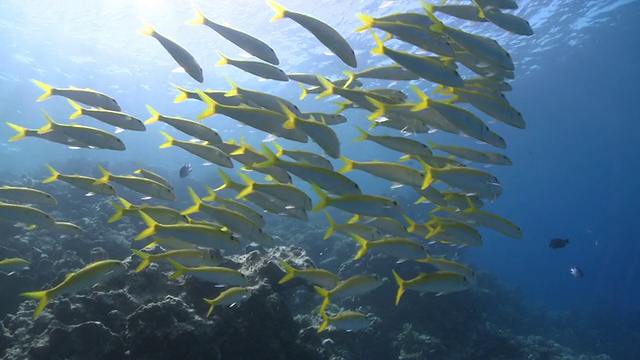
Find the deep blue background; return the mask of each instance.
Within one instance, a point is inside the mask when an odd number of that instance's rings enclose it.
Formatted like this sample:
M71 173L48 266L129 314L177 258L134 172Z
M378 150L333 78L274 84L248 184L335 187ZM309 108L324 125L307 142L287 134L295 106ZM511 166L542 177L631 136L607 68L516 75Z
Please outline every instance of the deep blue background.
M587 31L588 40L580 47L558 47L548 52L535 75L514 82L516 90L508 97L525 114L528 127L526 131L507 135L510 155L516 164L501 176L506 195L489 207L496 212L509 215L525 230L525 239L519 241L503 238L485 241L485 247L471 256L483 269L499 273L500 279L522 288L530 301L543 304L551 309L574 309L582 307L605 306L618 311L638 311L640 307L640 237L639 233L640 137L640 71L638 67L640 55L640 3L634 2L605 21L611 24ZM571 242L567 248L556 250L548 248L548 240L553 237L570 238ZM568 274L571 266L582 267L586 276L577 280Z

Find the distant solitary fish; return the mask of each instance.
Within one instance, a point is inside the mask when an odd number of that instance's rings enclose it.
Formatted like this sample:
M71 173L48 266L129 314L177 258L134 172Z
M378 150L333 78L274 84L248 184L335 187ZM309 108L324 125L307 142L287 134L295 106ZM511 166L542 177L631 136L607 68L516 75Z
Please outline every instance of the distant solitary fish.
M551 239L549 243L549 247L553 249L557 249L562 248L568 245L569 243L569 239L565 239L555 238L553 239Z
M571 270L570 271L571 275L577 278L583 278L584 276L583 270L577 267L573 267L569 269Z
M180 170L179 172L180 178L184 178L188 176L192 171L192 165L190 164L185 164Z

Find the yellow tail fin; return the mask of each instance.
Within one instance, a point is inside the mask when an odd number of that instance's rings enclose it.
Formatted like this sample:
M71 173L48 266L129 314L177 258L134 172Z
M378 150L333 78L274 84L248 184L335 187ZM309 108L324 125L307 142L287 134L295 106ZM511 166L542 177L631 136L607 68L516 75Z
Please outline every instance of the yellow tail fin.
M374 120L380 117L381 117L387 113L389 106L371 97L367 96L364 97L370 102L370 103L376 107L376 111L371 114L368 118L368 119L373 121Z
M427 13L432 13L434 12L434 8L433 4L428 3L426 2L422 2L424 8Z
M330 201L330 199L315 183L311 183L312 187L314 190L318 195L320 199L318 203L313 207L312 211L316 212L328 206Z
M443 225L444 224L440 223L435 228L431 228L431 230L428 235L424 238L428 239L443 231Z
M116 213L111 217L109 218L107 222L110 223L112 223L120 219L124 214L124 208L121 206L111 201L110 202L115 209L116 209Z
M317 78L322 85L325 89L326 90L316 96L316 99L320 99L331 95L334 94L335 85L325 78L323 76L317 75Z
M195 204L191 207L181 212L181 215L187 215L199 212L200 210L200 204L202 204L202 201L191 187L188 187L189 193L191 198L194 203Z
M9 122L6 122L6 124L19 133L15 135L8 140L8 142L11 142L19 140L26 137L27 135L27 131L28 129Z
M221 56L222 59L214 65L217 66L223 66L229 64L229 61L230 59L224 55L222 53L218 52L219 56Z
M145 223L148 227L148 228L142 231L135 239L137 241L156 234L156 230L158 223L149 216L144 211L140 210L139 213Z
M324 313L330 302L330 292L318 286L314 285L314 289L322 296L324 297L324 299L320 309L320 313Z
M317 331L319 333L325 330L329 325L329 319L328 315L324 312L321 313L323 320L323 322Z
M229 77L227 77L227 81L229 82L232 87L232 90L229 91L223 96L227 97L238 96L239 94L239 89L238 85L233 82Z
M53 87L40 81L34 79L31 81L38 86L43 90L46 92L35 101L40 102L48 98L53 95L53 91L54 89Z
M361 248L355 256L354 259L355 260L359 259L367 253L369 248L369 242L363 238L358 235L353 233L349 233L349 234L361 247Z
M47 164L46 163L47 168L48 168L52 175L52 176L44 180L43 183L49 183L58 180L58 179L61 174L54 169L54 168Z
M439 92L439 94L444 95L451 95L455 94L455 89L452 87L443 87Z
M56 125L52 118L43 110L42 111L44 116L47 121L48 124L39 129L37 133L40 134L44 134L49 132L53 130L54 126Z
M412 220L412 219L405 215L405 217L404 215L405 220L409 226L407 227L407 231L409 232L413 232L416 230L417 226L416 222Z
M360 27L353 31L355 32L362 32L373 28L374 22L374 18L365 14L359 13L361 14L356 14L356 15L364 24Z
M272 17L270 21L272 22L283 18L287 16L286 15L287 9L272 0L267 0L267 4L272 7L276 14Z
M364 141L368 139L369 138L369 134L363 130L363 129L356 125L356 128L361 135L361 137L356 138L355 137L354 142Z
M351 83L355 80L356 76L356 74L352 72L348 71L343 71L343 72L348 78L347 82L345 83L343 87L346 88L348 88Z
M132 204L125 199L121 197L118 197L119 200L125 209L130 209L134 206Z
M291 130L291 129L295 129L297 126L298 121L298 117L292 112L283 104L281 104L281 106L284 112L287 117L287 119L283 125L282 126L283 128Z
M173 146L174 140L171 136L166 133L162 131L161 130L161 134L167 139L167 142L160 145L160 148L167 148Z
M186 24L201 25L205 25L208 20L203 13L199 10L195 4L193 4L193 7L197 14L197 18L187 21Z
M267 159L267 161L261 163L257 163L253 164L254 169L255 168L264 168L273 166L277 165L278 161L281 161L267 146L263 144L262 146L263 150L263 154Z
M245 145L244 144L238 148L230 153L229 154L230 156L237 155L242 155L246 153L247 149Z
M141 258L141 262L138 267L137 267L135 272L139 272L141 271L150 265L151 261L151 255L135 249L131 249L134 254Z
M384 45L383 43L373 30L370 30L372 34L377 45L377 47L372 50L371 51L372 54L377 55L383 55L384 53Z
M222 180L223 180L223 184L217 188L212 190L214 192L211 192L210 191L210 196L206 198L206 201L214 201L216 197L213 197L215 191L221 190L227 188L231 188L231 185L233 181L231 179L225 172L220 169L218 169L219 174ZM212 196L213 198L214 199L209 200Z
M324 211L324 212L327 217L328 221L330 225L328 230L326 232L323 239L324 240L328 239L335 231L336 227L336 225L334 221L327 211Z
M421 157L417 157L417 158L425 170L426 171L426 175L422 186L421 189L425 189L429 187L434 180L434 176L433 172L436 171L436 170L427 164Z
M104 176L96 180L93 184L96 185L106 183L108 182L110 177L110 173L99 164L98 163L98 167L99 169L103 175Z
M215 192L212 188L207 185L205 185L207 190L209 194L209 196L203 197L202 200L205 201L212 202L216 200L217 196ZM220 172L226 176L226 174L220 170L218 171Z
M285 151L278 143L274 142L273 143L273 144L276 148L278 152L276 153L276 157L280 158L280 157L284 155L284 151Z
M196 90L197 93L205 104L209 107L208 108L204 110L201 114L197 116L196 120L201 120L216 114L216 109L219 104L205 93L200 90Z
M308 94L308 89L301 83L299 83L297 84L301 87L302 91L301 95L299 97L300 100L303 100Z
M141 21L145 28L141 30L138 30L138 33L149 36L151 36L153 37L156 33L155 29L144 19L141 18Z
M40 300L39 304L36 307L33 316L34 318L38 316L44 309L50 301L50 291L38 291L34 292L27 292L19 294L24 297L35 300Z
M444 30L444 25L440 20L436 18L432 11L426 7L425 8L425 12L426 14L431 20L434 24L430 25L429 28L431 30L438 33L442 33ZM423 2L424 6L425 2Z
M174 103L179 103L184 101L188 99L188 90L185 89L174 84L170 84L174 87L180 92L174 100Z
M147 120L145 122L146 125L153 123L158 122L160 118L160 114L153 108L149 105L146 105L146 107L151 114L152 116Z
M246 197L248 195L254 192L255 182L249 177L246 174L239 172L240 177L244 180L247 185L236 197L236 199L242 199Z
M83 115L83 109L80 105L73 101L69 99L68 100L69 103L76 111L70 115L69 119L75 119Z
M209 304L210 304L210 307L207 313L207 318L213 312L214 308L217 304L217 302L212 299L208 299L204 298L203 300Z
M283 260L279 260L280 263L284 268L287 273L287 274L277 283L282 284L286 282L289 281L295 277L297 270Z
M354 169L354 166L355 162L349 159L344 156L340 156L340 161L341 159L344 163L345 161L345 166L338 171L340 173L345 173L350 171Z
M180 264L175 261L171 259L167 259L174 267L176 270L174 273L169 276L169 279L175 279L183 275L184 275L185 270L186 268Z
M396 303L395 301L396 306L398 305L401 298L406 289L405 288L405 281L394 271L396 270L392 270L395 279L399 287L396 298Z

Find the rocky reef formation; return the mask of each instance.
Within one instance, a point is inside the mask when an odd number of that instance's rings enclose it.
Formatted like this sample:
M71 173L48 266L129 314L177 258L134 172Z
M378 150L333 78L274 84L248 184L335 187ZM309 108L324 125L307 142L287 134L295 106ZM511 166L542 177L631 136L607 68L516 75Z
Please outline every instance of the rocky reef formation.
M322 320L318 311L321 299L310 285L299 279L278 284L284 273L278 261L283 260L300 269L320 266L336 273L343 279L356 274L374 273L389 278L391 268L407 274L423 271L427 265L410 262L396 264L394 259L370 255L358 260L350 260L358 248L351 238L338 234L323 242L325 228L270 215L268 232L274 235L275 247L249 245L243 254L227 256L220 265L242 271L250 281L250 297L233 306L216 307L210 317L206 317L209 306L202 298L214 298L224 289L188 276L172 280L166 279L173 269L165 263L152 264L141 272L133 272L140 260L131 254L130 247L140 248L148 243L131 241L143 227L137 218L125 218L111 224L106 221L114 212L106 198L84 196L56 183L38 185L32 179L23 179L19 184L40 188L54 194L60 203L52 212L55 217L76 223L85 229L83 235L60 238L40 231L27 231L0 223L0 258L19 256L30 261L30 269L10 274L0 273L0 285L3 292L0 298L0 358L5 359L195 359L330 359L334 360L363 359L609 359L606 355L582 355L549 339L552 335L564 333L549 316L526 306L516 291L506 289L491 276L480 273L478 289L444 296L423 295L408 291L399 306L392 304L398 287L391 278L370 294L334 302L327 308L330 315L349 310L366 313L371 325L365 330L349 332L330 327L318 335L317 330ZM129 270L124 274L76 295L53 299L39 317L33 318L34 303L18 296L21 292L49 288L61 282L67 274L91 262L108 258L124 259ZM178 203L177 209L190 205Z
M257 250L238 257L243 263L227 260L228 264L247 272L255 278L267 278L251 288L251 296L237 306L216 308L210 317L204 317L209 307L201 298L216 296L220 289L211 284L191 278L184 280L167 282L167 273L154 265L139 273L132 272L103 284L103 289L53 301L39 317L32 319L33 302L23 302L16 314L5 317L0 344L0 354L3 359L171 359L187 356L191 359L251 359L258 353L262 359L321 359L315 349L298 340L299 325L295 321L283 297L272 290L269 279L280 276L278 269L271 260L277 256L283 256L284 248L276 248L263 256Z

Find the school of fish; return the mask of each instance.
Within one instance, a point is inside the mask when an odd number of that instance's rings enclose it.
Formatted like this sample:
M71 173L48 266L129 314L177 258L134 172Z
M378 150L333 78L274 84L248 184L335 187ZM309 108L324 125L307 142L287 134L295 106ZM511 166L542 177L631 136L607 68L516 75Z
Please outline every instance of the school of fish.
M178 147L216 166L225 184L204 194L188 189L193 206L183 209L147 204L135 205L118 195L116 187L126 187L145 197L170 202L177 200L172 184L163 177L141 167L132 174L114 174L97 164L103 176L98 178L77 174L63 174L46 164L52 175L42 182L63 181L92 195L109 197L115 212L109 223L126 216L136 216L147 226L131 243L154 238L148 247L131 250L142 261L135 272L143 271L151 262L165 261L175 269L169 280L186 275L229 287L213 299L204 299L211 308L239 302L251 294L249 279L239 271L219 266L222 255L240 252L244 244L278 245L264 229L263 211L307 222L307 212L325 210L328 226L325 239L338 231L349 235L359 247L354 260L372 253L431 265L439 270L407 279L391 268L387 274L363 274L344 279L324 269L297 269L283 260L279 263L285 273L280 284L298 277L313 285L320 297L321 332L329 326L355 331L370 326L366 314L350 311L328 315L326 306L341 299L360 296L381 286L385 275L397 281L396 306L406 290L444 294L476 287L475 271L460 263L428 254L429 245L436 242L458 246L483 246L479 226L518 240L524 236L520 228L509 220L483 209L485 201L493 201L503 194L499 180L486 169L486 165L509 166L512 162L505 154L416 140L437 131L473 138L483 146L506 149L507 142L495 130L504 124L524 130L525 119L502 94L513 89L507 81L514 78L515 65L508 52L495 40L445 25L436 15L444 14L471 22L489 22L514 34L526 36L534 34L527 21L504 11L518 8L514 0L474 0L466 4L426 4L417 12L395 13L376 18L357 13L363 24L355 31L371 33L372 54L392 60L392 64L359 70L355 52L343 36L323 20L285 8L274 1L266 0L275 13L272 20L294 21L343 62L345 78L332 80L320 73L288 73L279 68L279 58L270 46L252 35L215 22L195 7L195 18L187 23L206 26L251 55L255 60L234 59L221 54L217 66L233 66L267 81L297 81L303 89L301 98L314 94L320 99L331 96L339 97L337 113L304 112L291 101L275 95L241 87L230 81L233 90L186 89L170 83L179 93L175 101L200 100L204 111L195 119L166 116L147 106L151 116L146 122L125 113L111 96L86 88L61 88L33 80L44 92L37 102L53 96L64 96L75 111L70 119L86 115L116 128L115 134L89 126L59 123L43 111L46 122L41 129L29 129L13 123L6 123L17 132L9 142L32 136L72 147L124 151L126 147L116 134L123 131L146 131L153 122L165 122L183 135L162 134L166 141L160 147ZM83 230L74 224L56 221L52 216L37 208L37 204L57 205L56 198L38 189L0 186L0 220L62 234L79 235ZM122 261L113 259L91 263L51 289L22 293L25 298L39 300L34 317L55 297L78 292L127 270ZM419 224L405 214L396 199L363 192L358 184L347 176L355 170L389 182L393 187L406 186L413 188L417 203L432 203L429 222ZM324 153L282 148L277 142L257 148L240 139L224 139L202 119L225 116L272 136L302 143L315 142ZM156 40L190 77L203 84L203 71L198 61L183 47L161 34L143 19L144 29L139 32ZM345 141L367 141L399 154L398 162L356 161L341 151ZM348 123L347 111L365 112L372 123L369 131ZM0 272L18 271L29 266L25 259L0 260ZM334 207L354 216L349 222L337 224L325 209ZM360 137L349 140L340 135L340 127L356 127ZM369 79L391 82L387 88L369 88L363 83ZM223 188L238 192L235 198L222 198L217 192ZM152 255L143 250L158 244L166 252ZM232 180L226 169L238 169L242 183ZM197 212L207 216L211 221L194 221L188 216ZM307 182L313 190L310 194L300 188L300 182ZM503 123L490 128L482 117ZM412 46L410 52L399 50L395 43ZM417 101L409 102L408 81ZM379 126L388 128L383 134L370 131ZM266 181L256 180L257 172L266 176ZM333 168L338 160L344 164L340 169Z

